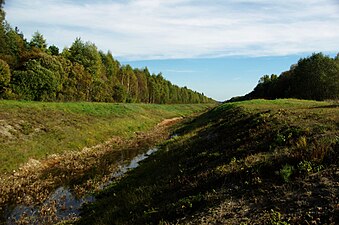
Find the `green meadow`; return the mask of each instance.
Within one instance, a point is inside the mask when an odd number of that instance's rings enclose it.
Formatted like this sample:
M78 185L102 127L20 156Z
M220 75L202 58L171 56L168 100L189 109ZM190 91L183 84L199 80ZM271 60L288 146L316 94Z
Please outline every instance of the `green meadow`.
M133 136L136 132L147 131L163 120L168 118L177 117L182 117L205 110L213 105L205 104L181 104L168 105L146 104L124 104L102 103L60 103L38 102L14 101L0 101L0 173L9 172L16 169L31 158L36 160L43 159L51 154L58 154L69 151L77 151L81 150L85 147L89 147L104 142L114 136L129 138Z

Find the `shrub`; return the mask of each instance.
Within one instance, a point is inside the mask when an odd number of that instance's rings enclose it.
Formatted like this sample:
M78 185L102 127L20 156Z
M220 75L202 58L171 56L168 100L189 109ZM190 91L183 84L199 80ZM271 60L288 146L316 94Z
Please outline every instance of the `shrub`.
M11 75L9 65L4 61L0 59L0 96L3 93L10 82Z
M282 178L284 181L285 182L289 182L290 178L293 173L294 169L294 167L288 164L287 164L281 169L280 169L279 173Z

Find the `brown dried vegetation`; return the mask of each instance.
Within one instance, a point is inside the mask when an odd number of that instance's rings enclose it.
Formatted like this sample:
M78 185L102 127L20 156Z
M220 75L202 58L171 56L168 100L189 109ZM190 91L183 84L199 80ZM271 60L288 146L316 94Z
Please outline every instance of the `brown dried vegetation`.
M157 125L152 131L135 133L133 137L126 139L119 137L114 137L102 144L85 148L78 152L67 152L63 154L54 154L49 156L43 160L30 159L28 163L21 167L10 175L0 177L0 212L3 217L0 221L5 221L5 216L6 212L16 205L28 205L26 206L42 205L49 195L57 188L61 186L67 186L78 196L83 196L90 193L96 192L102 189L102 185L107 183L111 178L111 174L116 171L122 162L118 160L125 153L124 159L128 160L140 152L158 143L168 137L169 133L168 127L181 120L183 118L174 118L165 120ZM58 206L54 201L49 204L42 206L38 215L34 218L23 215L17 220L12 222L20 224L28 224L35 222L49 224L59 221L55 214L57 207L61 208L65 206Z

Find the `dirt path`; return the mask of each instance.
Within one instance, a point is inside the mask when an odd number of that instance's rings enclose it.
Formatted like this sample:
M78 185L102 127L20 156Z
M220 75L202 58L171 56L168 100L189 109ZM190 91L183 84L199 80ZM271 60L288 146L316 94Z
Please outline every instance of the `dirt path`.
M176 118L166 119L164 120L157 125L159 127L164 126L168 126L172 125L177 122L183 119L183 117L174 117Z
M0 219L0 223L5 221L12 206L19 205L25 205L29 206L42 204L51 193L59 187L66 186L77 196L83 196L87 193L99 191L103 184L107 183L111 178L111 174L118 170L119 166L127 160L131 159L141 152L153 146L169 137L169 128L183 119L182 117L171 118L161 122L150 131L135 133L135 137L129 139L125 139L118 137L113 137L105 142L91 147L87 147L78 152L68 152L61 155L51 155L46 159L41 161L30 159L28 163L9 176L4 177L0 177L0 212L2 216ZM55 217L56 205L50 205L41 209L37 218L28 218L24 215L12 223L25 224L35 222L41 222L54 223L59 219Z

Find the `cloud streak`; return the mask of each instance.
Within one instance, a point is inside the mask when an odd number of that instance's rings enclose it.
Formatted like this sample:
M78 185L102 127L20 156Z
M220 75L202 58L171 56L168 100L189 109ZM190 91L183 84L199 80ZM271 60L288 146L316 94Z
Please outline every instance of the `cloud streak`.
M12 0L6 3L7 18L13 26L18 26L28 38L34 31L38 30L43 33L49 43L56 44L60 47L69 46L77 36L96 43L101 50L112 50L113 54L127 60L148 59L214 57L234 55L245 56L266 56L285 55L319 51L334 52L339 50L339 7L335 0L311 0L307 1L293 0L288 0L280 2L264 0L218 0L214 1L202 0L134 0L121 1L103 0L99 1L55 0L36 0L28 1Z

